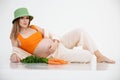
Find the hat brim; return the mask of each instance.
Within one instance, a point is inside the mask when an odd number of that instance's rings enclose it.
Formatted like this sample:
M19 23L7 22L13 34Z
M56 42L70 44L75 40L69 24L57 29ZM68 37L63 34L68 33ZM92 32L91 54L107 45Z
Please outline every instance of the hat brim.
M23 16L29 16L30 17L30 21L34 18L32 17L34 16L30 15L26 14L28 15L22 15L15 18L12 22L13 23L18 19Z

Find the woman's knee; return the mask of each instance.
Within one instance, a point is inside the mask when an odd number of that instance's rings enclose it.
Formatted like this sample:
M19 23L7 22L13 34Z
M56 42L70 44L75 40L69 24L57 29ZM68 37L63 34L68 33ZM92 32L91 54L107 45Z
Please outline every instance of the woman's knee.
M85 32L83 28L77 28L73 30L75 31L73 32L82 33L80 32Z

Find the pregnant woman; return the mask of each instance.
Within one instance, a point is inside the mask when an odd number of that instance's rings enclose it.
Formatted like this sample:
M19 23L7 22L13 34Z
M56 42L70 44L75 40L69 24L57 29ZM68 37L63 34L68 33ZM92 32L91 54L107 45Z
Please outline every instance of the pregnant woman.
M64 35L60 38L54 36L49 33L47 33L45 29L38 27L34 25L30 25L30 23L33 18L33 16L31 16L26 8L19 8L15 10L14 15L15 18L14 19L12 22L13 23L13 27L11 32L10 37L13 49L13 51L10 57L11 62L20 62L20 60L31 55L34 55L38 57L53 58L57 58L65 60L71 62L90 62L92 55L95 55L97 59L97 62L105 62L110 63L114 63L116 62L102 55L93 42L88 35L88 34L83 31L79 29L76 29Z

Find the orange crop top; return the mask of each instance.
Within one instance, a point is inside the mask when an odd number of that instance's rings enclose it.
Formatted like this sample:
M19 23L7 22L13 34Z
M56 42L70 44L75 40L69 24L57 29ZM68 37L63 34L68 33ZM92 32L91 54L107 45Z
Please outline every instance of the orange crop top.
M32 54L33 54L34 49L36 48L38 44L43 38L42 33L38 31L34 25L31 25L30 28L34 29L38 32L36 32L30 36L26 38L23 38L19 32L17 39L18 38L21 43L21 45L19 47Z

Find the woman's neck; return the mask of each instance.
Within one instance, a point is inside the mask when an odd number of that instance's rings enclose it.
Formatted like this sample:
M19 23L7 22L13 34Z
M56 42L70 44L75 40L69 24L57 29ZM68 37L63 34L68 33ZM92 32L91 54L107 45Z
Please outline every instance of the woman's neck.
M28 27L26 28L21 28L20 34L21 33L26 33L27 32L29 28Z
M21 28L21 31L25 31L29 28L27 27L25 28Z

